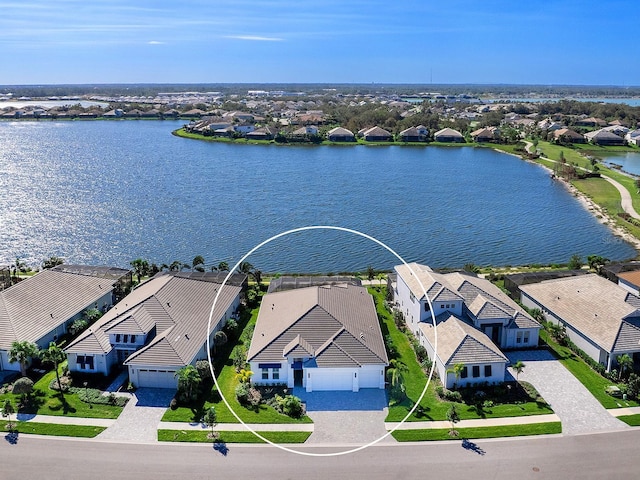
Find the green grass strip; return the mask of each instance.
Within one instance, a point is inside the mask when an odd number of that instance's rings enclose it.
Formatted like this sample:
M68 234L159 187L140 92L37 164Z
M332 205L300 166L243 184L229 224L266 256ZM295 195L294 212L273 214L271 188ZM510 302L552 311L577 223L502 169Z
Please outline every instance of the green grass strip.
M631 415L626 415L617 417L618 419L631 426L640 426L640 414L633 414Z
M449 435L450 429L430 429L408 430L396 430L392 435L398 442L423 441L450 440L470 439L493 438L522 436L552 434L558 434L562 432L561 422L549 422L545 423L486 427L464 428L457 428L458 434L457 438Z
M55 424L32 422L13 422L15 427L14 431L25 434L60 436L72 437L93 438L106 429L106 427L93 426L71 425ZM7 422L0 423L4 431L8 433L6 426Z
M168 442L189 442L212 443L212 440L207 438L209 430L191 431L168 430L160 429L158 432L158 440ZM275 443L304 443L313 432L275 431L259 432L265 438ZM224 443L266 443L249 431L221 431L220 434L219 442Z

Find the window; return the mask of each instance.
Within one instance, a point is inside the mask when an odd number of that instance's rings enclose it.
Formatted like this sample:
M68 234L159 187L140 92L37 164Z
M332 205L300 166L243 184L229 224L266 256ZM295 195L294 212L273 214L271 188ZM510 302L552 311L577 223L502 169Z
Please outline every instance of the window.
M492 375L492 366L490 365L485 365L484 368L484 376L487 377L491 377Z
M94 358L93 356L85 355L77 355L76 359L76 363L78 364L79 369L86 370L86 369L93 370L94 366Z
M460 378L467 378L468 376L468 370L466 366L464 367L463 367L460 373Z
M476 365L472 367L472 374L473 378L478 378L480 375L480 366Z
M133 333L130 337L130 339L131 343L135 343L136 339L136 335L134 334Z
M523 343L528 344L529 342L530 332L528 331L526 331L524 332Z
M121 336L120 334L116 334L115 340L117 344L118 343L121 341Z
M415 303L415 296L411 291L410 293L410 299L412 303Z
M262 372L261 375L262 380L268 380L269 378L269 369L267 368L262 368L261 371Z
M272 371L272 379L275 380L279 380L279 368L273 368Z
M430 310L428 302L425 302L424 307L424 311L427 312Z
M518 331L516 335L516 343L518 344L522 343L523 336L523 332Z
M124 334L123 341L123 343L127 343L128 341L128 336L129 338L128 334Z
M444 304L440 304L440 308L443 309L444 309Z

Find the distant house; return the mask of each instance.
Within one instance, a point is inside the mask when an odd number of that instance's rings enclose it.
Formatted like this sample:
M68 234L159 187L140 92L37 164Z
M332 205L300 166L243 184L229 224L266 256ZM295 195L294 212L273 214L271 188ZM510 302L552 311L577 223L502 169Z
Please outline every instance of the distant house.
M640 299L624 288L596 274L589 274L521 286L521 300L524 305L531 308L540 308L548 321L565 326L567 334L573 343L610 371L617 366L616 356L626 353L631 356L637 365L640 361Z
M421 125L420 126L407 128L399 133L398 137L400 141L405 142L421 142L426 141L428 134L428 129Z
M637 145L635 146L640 146L640 130L632 130L625 135L625 140L630 144Z
M19 370L18 363L10 364L8 360L8 354L13 341L27 341L35 343L41 348L47 348L50 342L55 341L67 333L69 326L76 320L81 318L84 311L94 308L105 312L115 301L115 291L121 291L132 282L129 270L107 267L95 267L79 265L61 265L51 269L47 269L0 292L0 370Z
M553 135L555 139L559 142L564 143L585 143L585 137L582 135L568 128L563 128L553 131Z
M434 136L435 141L440 142L445 142L449 143L454 142L464 142L464 138L462 134L458 131L450 128L444 128L435 133Z
M636 296L640 297L640 271L631 271L627 272L623 272L618 274L618 285L624 288Z
M299 128L295 130L291 133L291 135L296 136L317 135L318 133L318 127L314 125L308 125Z
M206 112L200 109L196 108L192 109L182 113L181 116L186 117L192 117L199 118L206 114Z
M601 145L606 145L610 146L615 145L624 145L624 139L621 137L605 130L601 129L595 131L586 133L584 136L587 141L594 144Z
M327 133L327 140L334 142L354 142L355 138L354 134L349 130L342 127L336 127L332 129Z
M363 140L373 142L378 141L387 142L393 140L393 135L386 130L378 126L375 126L365 130L362 134Z
M271 127L265 126L266 127L261 127L247 133L246 136L247 139L260 140L273 140L277 134L277 131Z
M507 360L500 349L535 347L538 343L538 336L541 326L500 289L489 281L464 272L440 274L423 265L412 263L408 265L396 266L397 278L393 290L396 307L402 314L408 327L427 350L447 388L451 387L456 379L449 371L455 363L464 363L471 374L458 380L458 386L486 382L496 383L503 381ZM436 332L438 339L437 350L435 344ZM436 320L435 326L432 320L432 313Z
M472 132L471 136L474 141L480 143L487 142L491 142L497 140L494 130L490 128L486 127L484 128L478 129Z
M373 298L364 287L345 284L339 285L315 286L266 294L263 298L248 354L248 361L254 374L251 382L258 385L286 384L289 388L302 386L307 392L342 390L358 392L361 388L385 389L385 370L388 360Z
M579 126L598 127L603 127L607 125L607 122L602 119L594 117L590 117L586 118L578 119L575 123L575 125Z
M222 281L226 275L217 273L181 272L162 272L142 284L121 301L98 321L65 348L70 370L78 372L108 374L115 365L127 366L130 380L136 387L177 388L176 372L185 366L207 358L207 337L213 346L213 336L235 315L240 304L240 293L246 282L246 275L235 274L225 286L220 290ZM217 292L221 291L214 311L210 312ZM211 330L206 330L211 312Z
M556 131L563 128L565 127L560 123L554 121L550 118L547 118L537 123L539 128L544 130L551 131Z

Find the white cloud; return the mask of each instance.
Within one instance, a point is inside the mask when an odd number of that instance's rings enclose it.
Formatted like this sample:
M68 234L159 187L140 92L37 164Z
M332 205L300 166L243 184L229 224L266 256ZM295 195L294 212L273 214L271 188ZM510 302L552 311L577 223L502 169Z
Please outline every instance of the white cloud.
M284 41L284 39L275 37L252 36L248 35L227 35L229 36L225 36L225 38L235 39L249 41L269 41L273 42Z
M146 43L149 45L164 45L165 43L166 42L157 41L153 40Z

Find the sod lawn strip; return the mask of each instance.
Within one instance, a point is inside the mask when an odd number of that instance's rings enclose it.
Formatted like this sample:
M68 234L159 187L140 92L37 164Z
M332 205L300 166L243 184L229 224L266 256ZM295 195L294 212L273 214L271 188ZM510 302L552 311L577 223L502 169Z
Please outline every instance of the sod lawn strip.
M14 428L13 431L24 434L75 437L88 438L92 438L96 436L106 429L106 427L93 426L56 424L32 422L19 422L13 421ZM4 431L8 433L6 426L8 422L5 421L0 423Z
M630 426L640 426L640 414L631 414L633 415L628 415L618 416L617 418Z
M189 442L212 443L212 440L208 438L209 430L188 431L158 429L158 440L166 442ZM275 443L287 443L291 444L296 443L304 443L313 432L270 431L258 432L265 438ZM252 433L247 431L220 431L217 443L266 443Z
M450 429L428 429L406 430L397 430L391 434L398 442L449 440L474 439L508 437L538 435L551 434L558 434L562 432L561 422L548 422L546 423L486 427L458 428L454 429L458 432L458 437L449 435Z

